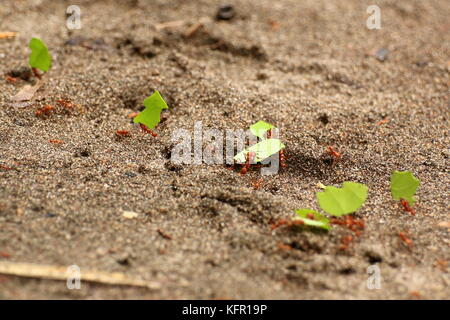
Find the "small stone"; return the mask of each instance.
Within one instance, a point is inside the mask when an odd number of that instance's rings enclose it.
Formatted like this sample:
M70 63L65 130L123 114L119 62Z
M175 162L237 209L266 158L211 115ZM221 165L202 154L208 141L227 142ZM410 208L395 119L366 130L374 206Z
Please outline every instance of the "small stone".
M219 20L231 20L235 15L235 11L232 5L221 5L218 10L216 15L216 19Z
M130 266L131 263L130 262L129 258L126 256L122 256L124 257L121 257L116 260L119 265L126 266Z
M126 176L132 178L137 176L137 174L131 171L128 171L123 174Z
M325 125L329 123L329 119L327 114L325 113L324 113L320 115L318 119Z
M123 217L129 219L133 219L138 217L138 213L131 211L123 211Z
M389 53L388 49L382 48L375 52L374 56L378 61L383 62L388 59L387 58L387 57Z
M261 73L257 73L257 80L264 80L268 79L268 75L265 73L259 72Z

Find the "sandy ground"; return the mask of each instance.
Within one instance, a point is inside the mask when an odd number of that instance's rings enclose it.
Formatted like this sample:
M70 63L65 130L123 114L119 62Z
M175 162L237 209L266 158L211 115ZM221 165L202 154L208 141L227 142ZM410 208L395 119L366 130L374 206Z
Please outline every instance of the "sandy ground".
M220 1L141 1L75 1L82 9L82 29L69 32L65 24L65 9L72 1L5 1L0 4L0 31L18 31L17 38L0 41L0 176L0 260L61 266L78 265L83 270L115 272L160 283L162 288L154 290L83 283L81 290L67 290L65 282L4 276L0 277L0 299L56 298L229 299L417 299L446 299L450 298L448 263L450 257L448 229L438 224L449 220L449 141L450 1L375 1L381 8L382 30L366 29L367 7L374 1L284 0L230 0L237 14L230 22L213 20ZM266 178L260 190L253 189L252 181L260 178L258 170L242 176L222 165L173 165L170 160L171 133L179 127L192 131L195 121L203 121L203 126L220 129L245 129L260 119L279 126L289 163L277 176ZM338 186L344 181L355 181L369 185L369 199L356 216L365 220L366 230L345 250L340 250L341 239L350 232L339 225L328 233L282 228L270 232L270 222L291 217L297 208L319 209L315 199L318 183ZM33 35L44 39L55 59L52 70L44 76L45 84L30 103L16 106L10 100L27 82L8 83L3 76L12 70L27 66L28 42ZM140 110L144 98L158 89L170 105L166 121L156 128L157 139L134 130L131 138L116 139L115 130L133 130L128 114ZM403 212L389 194L389 179L392 170L410 170L421 180L415 217ZM66 112L60 107L47 118L35 117L36 110L63 97L83 107ZM381 290L368 290L366 267L377 262L382 274ZM182 36L188 27L206 16L213 19L190 38ZM333 166L324 152L330 144L345 155ZM185 23L171 29L156 30L156 24L181 20ZM389 51L386 61L378 61L371 53L383 47ZM409 248L397 234L405 231L415 244ZM123 218L123 209L139 213L136 219ZM50 139L62 140L62 144L49 143ZM157 229L172 238L163 238Z

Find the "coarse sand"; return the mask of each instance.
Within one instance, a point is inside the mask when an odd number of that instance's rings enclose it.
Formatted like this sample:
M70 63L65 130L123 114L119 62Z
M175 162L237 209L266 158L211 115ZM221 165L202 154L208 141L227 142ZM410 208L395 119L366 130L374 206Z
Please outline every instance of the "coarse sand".
M127 276L161 283L160 289L147 289L82 282L81 290L68 290L64 281L0 275L0 299L224 299L449 299L449 167L450 4L449 0L422 1L375 1L381 11L381 29L367 29L367 8L374 1L288 0L229 0L236 13L231 20L215 21L219 1L193 0L76 1L81 10L81 31L66 28L66 9L72 1L10 0L0 3L0 31L18 32L14 39L0 39L0 261L21 262L60 266L78 265L82 270L123 273ZM261 177L258 169L242 175L224 165L178 165L171 162L172 133L179 128L192 132L196 121L201 121L204 129L245 129L260 119L278 126L288 162L277 175ZM354 217L365 220L365 230L342 251L341 240L353 233L341 225L327 232L283 227L270 231L271 223L292 217L296 208L319 209L315 195L319 184L339 186L346 180L367 184L370 197ZM23 86L36 80L6 81L6 75L27 65L31 37L40 37L48 46L54 60L52 69L43 76L43 85L30 102L13 103L12 98ZM163 113L166 119L155 129L156 139L132 126L129 115L142 109L142 100L158 89L171 107ZM415 216L406 213L390 196L389 179L393 170L409 170L420 179ZM377 263L381 272L381 289L369 290L367 267ZM331 145L344 156L334 164L325 151ZM48 104L56 108L47 115L36 116L36 111ZM116 137L116 130L130 130L131 137ZM76 105L68 108L57 103L62 98ZM402 231L414 244L408 245L398 235ZM137 217L125 218L123 210L137 213Z

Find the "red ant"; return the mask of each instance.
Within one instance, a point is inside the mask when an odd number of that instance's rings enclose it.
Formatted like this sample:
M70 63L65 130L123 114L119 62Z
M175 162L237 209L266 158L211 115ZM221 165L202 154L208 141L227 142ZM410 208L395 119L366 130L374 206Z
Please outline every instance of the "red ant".
M6 76L6 81L10 82L11 83L16 83L18 79L11 76Z
M346 236L341 239L341 243L342 243L340 247L340 250L344 250L348 249L348 248L350 244L353 240L353 237L349 235L350 236Z
M49 142L53 144L61 144L64 142L62 140L54 139L50 139Z
M303 225L304 223L304 221L300 220L280 219L279 221L271 225L270 230L272 231L284 225L288 227L295 226Z
M256 155L254 152L248 152L245 157L246 158L246 162L243 165L240 172L243 175L245 175L250 167L251 165L251 163Z
M41 79L41 76L37 68L32 68L32 71L35 77L38 77L36 78Z
M260 189L262 186L264 182L265 181L261 178L258 180L254 180L252 183L253 188L256 190Z
M338 161L342 158L342 154L336 151L332 146L328 146L327 149L327 153L333 157L333 163Z
M35 115L38 117L44 116L48 116L55 108L53 106L49 105L45 105L45 106L37 110L36 109Z
M286 161L286 157L284 151L284 149L281 149L279 152L279 158L281 167L287 167Z
M67 110L71 110L75 108L75 107L79 107L79 106L68 100L64 99L60 99L56 101L59 104Z
M171 236L164 232L160 229L157 229L158 234L165 239L170 240L172 240L172 236Z
M277 245L280 250L291 250L294 248L291 245L280 242Z
M140 112L133 112L129 114L128 115L127 117L131 119L135 118L139 113Z
M360 236L362 231L365 227L364 221L355 219L351 216L347 216L343 219L337 219L335 218L330 220L330 224L335 224L345 226L350 230L354 232L355 236L358 237ZM346 250L349 246L350 242L354 241L352 236L347 236L341 239L342 243L340 247L340 250Z
M0 251L0 256L6 258L10 258L11 256L8 252L2 251Z
M125 130L117 130L116 133L117 136L122 137L126 137L130 136L130 135L129 131Z
M140 124L140 128L145 132L152 135L153 137L157 137L157 134L151 130L147 128L148 127L143 124Z
M12 168L6 165L2 164L0 164L0 168L4 170L12 170Z
M357 220L350 216L346 216L343 220L334 218L330 220L330 223L340 225L346 226L351 231L355 232L356 236L358 236L361 234L361 230L365 229L365 225L363 220Z
M413 241L409 238L407 237L406 233L402 232L398 232L400 233L398 234L402 241L409 246L412 246L413 245Z
M405 211L411 214L411 215L415 215L416 212L415 211L410 205L408 201L404 199L400 199L400 203L402 206L404 211Z

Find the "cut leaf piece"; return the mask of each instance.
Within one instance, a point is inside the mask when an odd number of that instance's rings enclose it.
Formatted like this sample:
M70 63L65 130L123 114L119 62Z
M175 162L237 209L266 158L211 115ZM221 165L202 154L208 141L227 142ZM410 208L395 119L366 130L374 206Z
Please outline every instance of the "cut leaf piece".
M250 126L250 130L252 134L262 139L266 139L265 134L265 133L271 129L275 128L274 126L270 124L263 121L258 121L258 122Z
M326 217L315 211L310 209L299 209L295 211L299 217L295 217L291 220L299 220L303 221L305 225L313 227L322 228L328 230L330 229L329 221ZM311 214L312 216L315 219L311 219Z
M368 187L363 184L352 182L344 182L342 188L338 188L331 186L327 186L324 191L316 193L320 207L329 214L335 216L340 216L352 213L358 210L364 203L368 194Z
M149 129L153 129L160 121L160 114L163 109L169 109L166 103L158 91L155 91L151 96L146 98L144 102L145 109L136 116L133 120L134 123L140 123L145 125Z
M397 200L404 199L408 201L411 206L414 204L415 200L414 196L420 183L419 179L418 179L409 171L405 171L401 172L395 170L391 176L391 192L393 199Z
M45 44L41 40L36 38L31 38L29 45L30 50L31 48L31 53L29 57L29 63L32 68L40 69L45 72L48 71L52 63L52 59Z
M246 154L252 151L255 155L253 162L260 162L278 152L285 147L279 139L267 139L255 144L248 148L242 151L235 156L234 159L238 163L246 163Z

